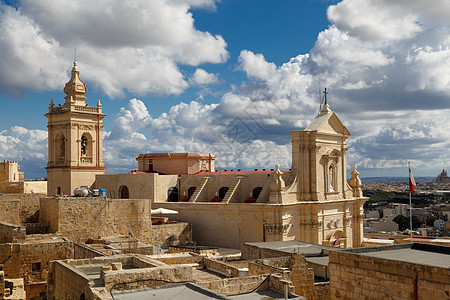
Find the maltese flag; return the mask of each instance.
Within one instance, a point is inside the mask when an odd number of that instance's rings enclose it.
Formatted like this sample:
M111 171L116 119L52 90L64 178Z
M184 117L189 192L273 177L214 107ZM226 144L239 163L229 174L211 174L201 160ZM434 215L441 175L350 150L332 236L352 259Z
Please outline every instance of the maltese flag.
M413 176L411 169L409 169L409 190L411 194L414 194L415 189L416 185L416 183Z

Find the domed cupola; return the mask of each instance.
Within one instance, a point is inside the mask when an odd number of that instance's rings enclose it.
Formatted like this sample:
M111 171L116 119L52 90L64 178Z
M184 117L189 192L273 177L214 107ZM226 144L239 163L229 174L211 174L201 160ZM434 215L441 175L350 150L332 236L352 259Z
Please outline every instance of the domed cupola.
M74 105L85 106L86 104L85 100L86 100L85 94L87 93L87 89L84 83L80 80L79 75L79 70L77 66L77 62L74 60L74 65L71 72L71 79L67 82L63 91L68 95L64 98L66 101L65 105Z

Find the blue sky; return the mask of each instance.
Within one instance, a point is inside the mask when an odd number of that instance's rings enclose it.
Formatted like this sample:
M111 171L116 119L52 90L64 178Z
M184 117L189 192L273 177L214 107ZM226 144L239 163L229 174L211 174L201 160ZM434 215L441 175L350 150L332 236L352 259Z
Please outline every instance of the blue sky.
M419 0L379 1L346 0L342 1L296 0L275 1L267 0L210 0L98 1L93 4L89 1L22 0L2 2L0 9L0 51L3 61L0 67L0 100L3 108L0 123L0 159L19 160L26 177L45 177L47 148L45 115L51 98L57 103L64 103L62 90L69 77L75 49L81 78L88 87L87 101L91 106L101 99L105 114L104 156L111 172L125 172L136 166L131 157L143 152L192 151L212 152L217 155L217 168L272 168L277 163L288 169L290 165L290 130L304 129L317 113L319 91L327 85L331 106L353 135L349 138L348 165L357 165L362 176L405 176L407 161L411 160L416 175L433 176L450 165L449 145L450 63L450 3L438 0L432 7Z

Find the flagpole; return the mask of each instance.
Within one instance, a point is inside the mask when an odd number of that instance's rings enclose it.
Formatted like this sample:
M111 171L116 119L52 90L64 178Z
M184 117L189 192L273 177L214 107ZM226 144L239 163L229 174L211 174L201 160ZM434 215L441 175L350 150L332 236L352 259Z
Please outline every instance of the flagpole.
M409 187L409 196L410 212L410 241L412 244L412 237L413 235L412 230L413 230L412 225L412 205L411 194L411 190ZM410 161L408 161L408 166L409 176L410 178Z

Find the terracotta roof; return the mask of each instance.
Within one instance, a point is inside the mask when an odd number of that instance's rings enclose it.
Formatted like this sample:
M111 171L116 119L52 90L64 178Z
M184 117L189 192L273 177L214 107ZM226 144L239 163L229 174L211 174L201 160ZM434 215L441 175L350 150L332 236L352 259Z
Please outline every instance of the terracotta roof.
M231 170L217 171L213 172L205 170L200 171L192 175L210 175L217 174L215 175L239 174L243 174L241 175L248 174L272 174L274 171L274 169L256 169L253 171L243 171L240 169L236 170ZM284 170L281 172L285 173L289 173L292 171L290 170Z

